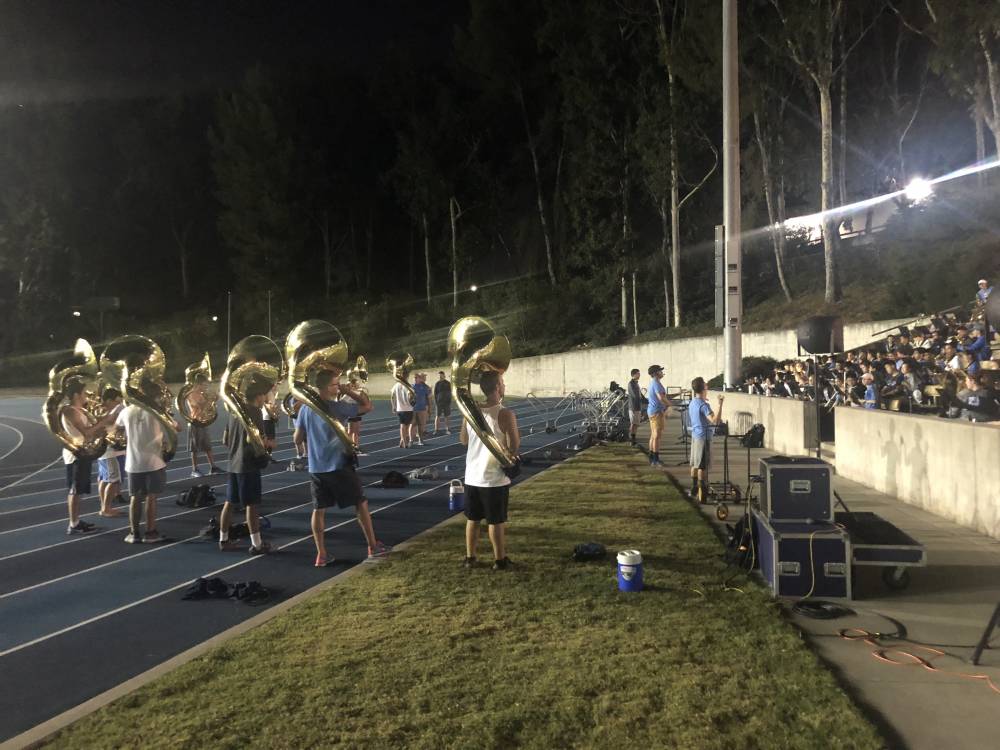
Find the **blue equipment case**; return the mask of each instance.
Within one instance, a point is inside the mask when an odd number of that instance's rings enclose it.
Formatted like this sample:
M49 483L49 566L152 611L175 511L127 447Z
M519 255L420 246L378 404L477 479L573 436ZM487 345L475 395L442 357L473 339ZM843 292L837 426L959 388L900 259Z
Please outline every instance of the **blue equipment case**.
M817 458L805 457L791 457L777 455L759 458L759 473L761 481L760 505L764 515L772 521L819 521L832 522L834 518L834 503L832 483L833 468L830 464Z
M753 508L752 513L754 535L756 539L756 557L763 577L775 596L780 597L830 599L852 599L851 570L852 556L850 539L845 531L832 523L820 522L810 524L792 521L769 520L764 512Z

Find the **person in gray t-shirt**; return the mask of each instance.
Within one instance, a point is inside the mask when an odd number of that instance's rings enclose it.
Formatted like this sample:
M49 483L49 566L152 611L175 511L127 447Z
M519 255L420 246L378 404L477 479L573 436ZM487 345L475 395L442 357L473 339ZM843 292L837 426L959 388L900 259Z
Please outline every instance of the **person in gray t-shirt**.
M976 374L966 374L965 387L957 393L956 398L961 407L960 418L970 421L981 422L987 422L994 421L997 417L997 405L995 394L990 390L982 387L980 375Z
M628 385L628 394L630 421L630 445L635 445L637 428L641 422L644 408L643 403L643 397L639 383L640 374L640 370L636 368L631 370Z

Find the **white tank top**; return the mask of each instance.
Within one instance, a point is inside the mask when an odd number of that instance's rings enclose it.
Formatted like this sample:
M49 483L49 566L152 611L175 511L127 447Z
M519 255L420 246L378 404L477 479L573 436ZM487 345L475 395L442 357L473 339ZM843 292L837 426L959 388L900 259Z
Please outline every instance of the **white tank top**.
M61 419L62 427L69 437L81 445L84 441L84 435L76 429L68 419L65 410L72 409L79 411L84 418L84 421L89 423L88 415L77 407L69 406L62 412ZM63 447L62 454L64 464L68 465L76 462L76 455L69 450Z
M468 444L465 473L465 484L478 487L497 487L509 485L511 481L503 471L500 462L489 450L480 438L470 429L466 426L468 433ZM502 408L502 404L482 408L486 423L490 426L500 443L506 447L508 443L506 434L502 432L498 420L498 415Z

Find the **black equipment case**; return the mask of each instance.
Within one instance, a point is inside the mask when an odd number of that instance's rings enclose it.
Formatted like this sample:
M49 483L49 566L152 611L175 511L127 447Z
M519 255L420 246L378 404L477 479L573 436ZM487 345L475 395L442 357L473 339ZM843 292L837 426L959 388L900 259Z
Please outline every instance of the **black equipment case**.
M850 600L852 596L851 581L852 544L846 532L832 523L825 522L809 523L769 520L763 512L752 509L756 545L755 552L762 576L776 597L836 599Z
M760 504L763 514L772 521L819 521L832 522L834 518L834 504L832 482L833 469L830 464L817 458L803 457L788 457L779 455L759 458L759 473L761 481Z

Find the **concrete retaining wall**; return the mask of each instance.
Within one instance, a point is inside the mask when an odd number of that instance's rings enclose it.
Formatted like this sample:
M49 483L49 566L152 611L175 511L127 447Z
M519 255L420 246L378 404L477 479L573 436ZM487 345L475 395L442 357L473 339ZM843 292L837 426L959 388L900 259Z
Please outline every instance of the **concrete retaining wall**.
M540 396L561 396L584 389L599 390L606 387L612 380L625 384L630 369L636 367L641 370L643 385L647 382L646 370L650 364L660 364L666 368L665 382L670 385L688 387L694 377L701 376L710 379L724 370L724 352L722 335L657 341L611 347L577 350L562 353L514 359L505 377L507 392L522 395L530 392ZM748 356L770 356L780 360L796 356L796 337L793 329L743 334L743 355ZM852 348L872 341L872 333L908 321L902 319L847 325L844 330L845 348Z
M1000 540L1000 427L938 418L841 407L836 410L836 465L838 474Z
M766 397L730 392L725 394L723 418L736 430L738 412L746 412L752 414L752 422L763 424L765 428L765 446L779 453L789 455L813 455L815 450L816 422L815 404L809 402L786 398ZM714 410L719 393L712 392L709 399Z

